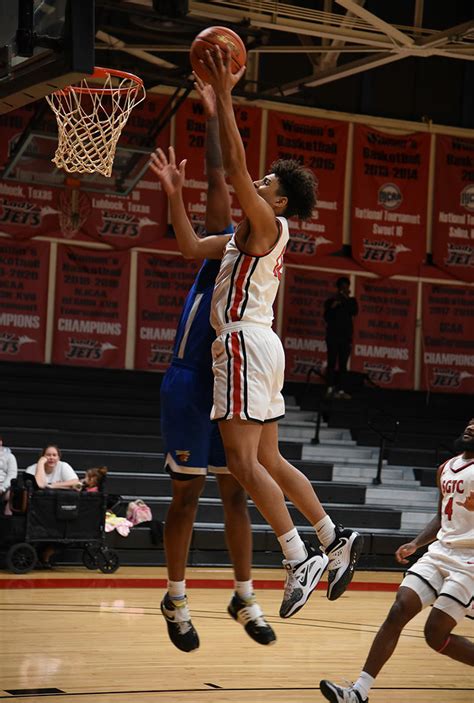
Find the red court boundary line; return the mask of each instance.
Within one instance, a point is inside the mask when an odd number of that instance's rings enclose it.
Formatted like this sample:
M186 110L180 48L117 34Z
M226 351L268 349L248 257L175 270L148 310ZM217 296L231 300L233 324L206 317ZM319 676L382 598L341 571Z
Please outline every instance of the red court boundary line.
M45 578L41 579L35 578L21 579L23 578L0 579L0 589L55 589L88 588L148 588L163 589L167 587L167 580L163 578L150 579L130 578L117 578L111 577L102 579L96 578ZM186 581L187 588L228 589L234 589L234 581L230 579L190 579ZM349 585L349 590L356 591L372 591L393 592L398 590L399 585L395 583L373 582L354 582ZM255 579L253 582L255 589L278 590L283 589L284 581ZM326 589L327 583L318 583L317 589Z

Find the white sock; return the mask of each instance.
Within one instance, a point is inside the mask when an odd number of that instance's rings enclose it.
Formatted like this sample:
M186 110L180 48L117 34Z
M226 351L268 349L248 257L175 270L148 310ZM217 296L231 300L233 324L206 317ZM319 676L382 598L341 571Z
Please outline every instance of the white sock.
M173 601L177 601L185 599L185 590L186 584L185 580L179 581L174 581L168 580L168 592L170 597Z
M335 530L335 526L329 515L326 515L325 517L316 523L313 527L317 534L318 538L322 545L326 548L335 540L336 534Z
M282 535L278 539L282 549L285 559L289 561L296 561L300 562L305 560L307 556L307 552L303 542L298 533L296 528L293 529Z
M235 591L239 596L241 598L245 600L251 598L253 594L253 584L252 580L244 581L239 581L235 580L234 585Z
M362 671L359 677L353 686L358 692L361 696L363 701L368 698L368 694L375 681L375 678L371 676L366 672Z

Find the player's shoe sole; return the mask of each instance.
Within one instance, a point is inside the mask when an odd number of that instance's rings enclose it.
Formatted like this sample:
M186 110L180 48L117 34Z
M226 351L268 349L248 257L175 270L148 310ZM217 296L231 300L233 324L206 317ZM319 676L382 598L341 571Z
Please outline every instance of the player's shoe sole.
M336 527L336 537L333 543L326 549L326 553L329 558L328 573L328 581L327 598L332 601L336 600L344 593L351 581L364 544L363 536L357 532Z

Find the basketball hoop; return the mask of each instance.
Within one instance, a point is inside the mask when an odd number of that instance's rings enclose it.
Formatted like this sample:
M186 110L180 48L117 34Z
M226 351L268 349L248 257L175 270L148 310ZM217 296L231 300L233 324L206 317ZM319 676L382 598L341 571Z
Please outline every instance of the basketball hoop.
M66 87L49 95L46 99L56 115L58 127L58 145L52 162L69 173L99 173L107 177L111 176L116 147L122 131L133 108L144 100L146 94L142 80L135 75L118 70L96 67L92 76L82 79L79 84ZM102 85L88 83L97 80L102 81ZM119 80L116 86L113 82L114 78Z

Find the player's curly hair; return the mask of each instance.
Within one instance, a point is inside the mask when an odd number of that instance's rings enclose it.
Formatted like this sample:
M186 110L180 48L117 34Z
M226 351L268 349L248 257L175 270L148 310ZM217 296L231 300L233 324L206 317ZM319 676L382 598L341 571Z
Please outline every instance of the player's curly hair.
M280 185L279 190L279 195L285 195L288 199L288 203L283 216L290 217L296 215L303 220L310 218L316 205L318 187L318 183L317 179L309 169L303 167L298 161L291 159L279 159L271 164L269 172L275 174L278 179Z

